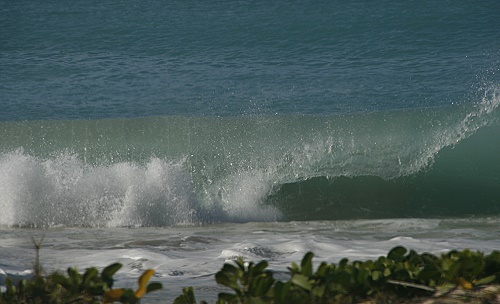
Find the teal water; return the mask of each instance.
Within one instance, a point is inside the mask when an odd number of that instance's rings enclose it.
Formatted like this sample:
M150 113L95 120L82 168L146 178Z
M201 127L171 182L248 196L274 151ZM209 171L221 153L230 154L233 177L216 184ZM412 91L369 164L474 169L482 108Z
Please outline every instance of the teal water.
M229 117L199 117L165 116L95 120L69 120L6 122L0 123L0 133L3 139L0 149L0 203L3 210L0 223L9 226L162 226L224 222L355 219L360 218L398 218L403 217L480 216L496 215L499 211L500 118L497 108L500 103L499 94L495 91L475 106L433 109L407 110L325 116L293 115Z
M138 3L127 1L94 1L70 4L63 1L4 1L0 2L0 120L83 119L161 115L204 116L235 116L247 114L329 114L441 106L476 103L490 85L499 85L499 76L500 6L497 1L426 1L422 2L380 1L272 1L197 1L187 3L183 1L142 1Z
M500 5L495 1L354 2L338 1L221 1L203 2L119 1L68 3L61 1L0 1L0 207L0 226L162 226L223 222L269 221L499 215L499 131Z

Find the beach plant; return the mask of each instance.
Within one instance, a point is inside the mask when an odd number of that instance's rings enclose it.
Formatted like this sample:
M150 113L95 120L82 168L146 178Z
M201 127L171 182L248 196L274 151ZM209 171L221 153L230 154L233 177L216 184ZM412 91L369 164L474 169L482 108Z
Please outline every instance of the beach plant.
M267 263L261 262L255 265L251 262L245 264L240 257L232 264L226 264L216 275L217 282L231 289L234 293L219 293L218 303L350 303L370 298L387 300L433 295L437 290L473 289L483 285L500 282L500 252L495 251L488 255L468 250L453 251L437 256L427 253L421 254L398 245L390 250L386 256L382 256L375 260L359 261L340 260L338 264L329 264L323 261L315 270L312 262L314 255L311 251L305 254L300 264L293 263L289 268L290 278L286 283L273 279L272 272L266 271Z
M148 283L150 279L154 274L154 270L148 269L139 277L138 282L138 287L136 290L120 288L106 290L103 295L103 303L112 303L118 301L122 303L138 303L144 294L157 290L162 289L162 284L158 282Z
M193 288L191 287L187 287L189 288L183 288L182 290L182 294L175 299L173 303L174 304L196 304L197 302L195 297ZM200 304L206 304L206 302L205 301L201 301Z
M144 294L163 288L161 284L157 282L147 283L154 273L152 269L147 270L139 277L137 290L127 289L122 288L112 289L114 282L113 275L123 266L119 263L115 263L103 269L100 274L96 268L89 268L82 274L78 272L76 268L68 268L66 274L55 272L47 277L41 276L36 276L33 280L22 279L15 286L9 277L6 281L6 290L0 295L0 303L92 303L110 303L114 302L129 303L138 303Z
M272 272L266 269L268 265L268 261L262 261L256 264L252 262L247 263L240 257L232 264L226 263L220 271L216 273L215 278L217 283L225 286L235 292L233 293L229 293L223 292L218 294L218 298L219 302L228 303L254 303L258 302L263 303L271 303L272 298L271 287L275 281Z
M257 263L244 261L241 257L225 264L215 275L216 282L228 289L218 294L216 303L278 303L353 303L369 299L382 303L398 301L407 298L445 294L455 289L474 290L482 286L492 284L500 284L500 251L494 251L489 254L467 250L453 250L438 256L428 253L420 254L399 245L390 250L387 255L376 259L363 261L343 259L336 263L321 262L316 268L313 264L314 253L310 252L306 253L299 264L293 262L288 269L289 278L285 281L276 280L266 261L261 261ZM99 272L97 268L88 268L82 274L74 268L68 268L66 273L55 272L44 277L39 270L32 279L24 279L14 284L10 277L6 280L4 289L0 294L0 304L7 303L138 303L145 294L163 288L159 282L148 283L155 270L148 269L139 277L137 289L115 288L113 277L122 265L116 262ZM193 288L182 288L182 293L174 300L174 304L193 304L197 303Z

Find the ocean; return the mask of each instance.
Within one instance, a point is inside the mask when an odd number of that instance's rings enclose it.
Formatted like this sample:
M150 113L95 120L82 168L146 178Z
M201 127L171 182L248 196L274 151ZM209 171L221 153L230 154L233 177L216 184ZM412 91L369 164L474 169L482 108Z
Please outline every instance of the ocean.
M279 274L309 251L316 253L315 262L376 258L397 245L435 254L452 249L468 248L485 252L500 249L500 3L496 1L323 1L135 1L123 0L72 2L64 1L0 0L0 286L7 277L30 277L35 253L31 239L42 240L41 263L47 271L124 263L116 283L131 287L144 269L153 268L164 289L146 297L145 301L170 301L181 293L182 287L193 286L198 299L214 300L219 289L213 276L225 262L242 255L246 260L269 260L271 268Z

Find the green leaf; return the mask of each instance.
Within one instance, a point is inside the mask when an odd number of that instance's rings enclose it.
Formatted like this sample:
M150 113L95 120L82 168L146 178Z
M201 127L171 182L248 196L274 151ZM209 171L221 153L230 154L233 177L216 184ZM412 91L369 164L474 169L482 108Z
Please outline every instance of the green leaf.
M441 278L441 274L433 265L429 265L423 268L419 273L417 277L420 280L424 282L429 283L432 281L437 281Z
M236 302L238 300L238 296L233 294L223 293L219 293L218 295L218 299L226 302L233 303L231 302Z
M259 276L254 279L251 283L249 289L250 294L253 296L262 296L266 295L274 282L274 279L270 276Z
M289 271L292 273L299 273L300 271L298 265L294 262L292 262L291 265L291 267L288 267Z
M243 273L243 271L239 268L233 265L227 263L223 265L223 267L220 272L226 273L234 275L238 277L241 277Z
M357 278L358 285L359 284L365 285L368 284L369 271L367 269L361 268L358 273Z
M239 284L237 283L235 278L231 278L226 275L226 274L222 272L218 272L217 274L216 272L215 278L217 283L228 287L238 292L241 292Z
M268 267L268 262L264 260L260 262L254 266L254 273L261 273L264 269Z
M50 277L51 280L57 284L58 284L67 289L71 285L68 279L63 275L59 273L55 272Z
M182 289L183 293L183 294L178 297L174 300L173 304L196 304L196 300L194 294L193 288L191 287L187 288L189 289L184 288Z
M290 282L308 291L310 291L312 287L311 283L309 282L309 278L301 274L296 274L291 278Z
M245 271L245 263L242 257L238 257L236 261L235 259L235 262L237 265L241 270L241 271Z
M76 285L80 283L81 277L77 270L74 268L68 268L67 273L68 271L69 278L74 285Z
M390 259L397 261L402 261L404 258L405 253L406 255L407 250L405 247L401 246L397 246L392 249L389 252L387 256Z
M89 285L90 281L97 277L98 275L98 270L95 268L91 268L87 269L83 276L82 281L83 286L86 287Z
M348 259L346 258L344 258L340 260L338 264L338 266L339 270L340 270L344 269L347 265L348 263Z
M329 269L329 265L327 263L323 262L319 265L319 266L317 270L316 271L315 276L320 277L324 277L327 273ZM332 265L334 269L335 266L336 265Z
M314 256L315 255L311 252L307 252L304 256L301 262L301 273L306 276L309 277L312 275L313 269L312 260Z
M102 277L112 277L120 268L121 270L122 264L118 263L113 263L115 264L112 264L103 269L102 273L101 274Z
M474 285L477 286L486 285L491 283L495 281L496 277L495 275L492 275L481 279L474 282Z
M441 266L444 271L449 271L454 263L454 261L448 258L444 258L441 262Z
M113 276L122 266L123 265L119 263L115 263L113 264L112 264L103 269L101 273L101 279L107 284L108 288L112 288L113 287L113 283L114 281Z
M289 294L291 284L290 282L284 283L280 281L277 281L274 288L274 300L275 304L287 304L286 299L286 295Z
M158 282L152 282L147 285L146 293L149 293L153 291L159 290L163 288L162 284Z

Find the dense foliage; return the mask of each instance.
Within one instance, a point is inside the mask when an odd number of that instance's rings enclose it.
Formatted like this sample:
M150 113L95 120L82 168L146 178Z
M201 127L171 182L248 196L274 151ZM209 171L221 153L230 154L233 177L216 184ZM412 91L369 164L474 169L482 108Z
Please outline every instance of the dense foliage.
M215 276L217 282L231 289L232 293L219 293L218 298L219 303L326 303L353 302L367 298L406 298L433 294L437 289L449 289L459 287L466 289L472 289L478 286L493 283L500 283L500 252L495 251L488 255L467 250L459 251L451 251L438 257L429 253L419 254L400 246L392 249L386 257L381 257L376 260L358 261L349 262L346 258L336 264L320 263L315 272L312 263L313 253L306 253L299 266L293 262L290 268L290 279L286 282L274 280L272 272L265 269L268 265L266 260L256 264L239 259L233 264L226 264ZM187 301L183 301L181 296L176 303L193 303ZM189 291L184 290L184 295Z
M223 265L222 269L214 275L216 282L228 288L226 292L219 293L216 303L351 303L370 298L374 299L409 298L434 294L436 291L456 288L471 289L483 285L500 283L500 251L494 251L487 255L469 250L453 251L437 256L427 253L419 254L415 251L399 246L392 249L388 254L375 260L359 261L350 261L343 259L337 264L322 263L316 268L312 266L313 252L306 253L300 264L293 263L289 269L289 281L281 281L274 278L273 272L267 269L268 265L267 260L258 263L246 262L241 258ZM0 297L0 303L94 303L105 302L137 303L145 293L162 288L160 283L147 284L154 271L150 270L145 271L138 281L139 288L135 291L128 289L113 289L113 275L120 269L121 264L112 264L99 273L97 269L91 267L81 274L73 268L69 268L66 275L59 273L54 273L47 277L39 275L31 280L22 280L15 285L8 278L5 290ZM182 294L175 299L175 304L196 303L193 287L182 289Z
M103 269L100 275L96 268L88 268L82 275L74 268L68 268L66 275L58 272L53 273L47 277L36 275L34 279L30 280L22 279L15 286L10 278L6 280L6 288L5 292L1 293L0 303L99 303L111 303L117 301L124 303L138 303L141 297L146 293L156 290L161 289L162 285L158 282L148 283L150 277L154 274L154 270L146 270L141 276L138 281L139 288L135 291L121 288L112 289L114 280L113 276L123 265L116 263Z

